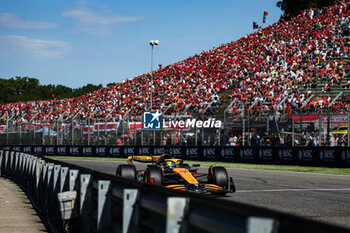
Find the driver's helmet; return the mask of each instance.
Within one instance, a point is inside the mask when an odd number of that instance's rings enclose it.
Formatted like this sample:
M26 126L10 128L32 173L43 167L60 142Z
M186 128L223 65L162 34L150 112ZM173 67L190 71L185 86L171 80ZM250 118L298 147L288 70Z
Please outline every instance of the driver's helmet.
M175 168L174 167L174 163L171 161L166 161L165 163L165 167L171 169Z

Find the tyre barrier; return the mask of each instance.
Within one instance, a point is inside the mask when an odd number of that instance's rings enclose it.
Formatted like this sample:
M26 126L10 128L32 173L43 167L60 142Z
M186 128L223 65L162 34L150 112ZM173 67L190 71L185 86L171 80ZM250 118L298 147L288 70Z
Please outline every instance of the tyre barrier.
M350 232L348 229L307 219L289 214L236 202L219 199L204 195L193 193L170 190L160 186L142 183L102 173L67 163L25 153L5 150L0 150L0 175L17 183L27 194L38 213L49 227L52 232L80 232L85 233L96 232L100 233L109 232L120 232L124 233L145 232L185 233L189 232L200 233L204 232L211 233L221 232L248 233L304 233L316 233Z

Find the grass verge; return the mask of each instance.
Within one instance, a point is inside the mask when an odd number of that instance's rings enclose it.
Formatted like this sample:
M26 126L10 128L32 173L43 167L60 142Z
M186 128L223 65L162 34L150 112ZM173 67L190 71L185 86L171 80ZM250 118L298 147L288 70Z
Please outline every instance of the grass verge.
M186 161L186 163L191 164L200 164L201 167L208 167L213 164L215 164L218 166L223 166L227 168L247 169L264 170L284 171L295 172L301 172L314 173L325 174L346 175L350 175L350 168L339 168L317 167L302 166L288 165L268 165L256 164L234 163L214 162L192 161ZM47 156L47 158L56 159L88 160L101 161L115 161L120 162L127 161L127 159L121 158L110 158L88 157L77 157L55 156Z

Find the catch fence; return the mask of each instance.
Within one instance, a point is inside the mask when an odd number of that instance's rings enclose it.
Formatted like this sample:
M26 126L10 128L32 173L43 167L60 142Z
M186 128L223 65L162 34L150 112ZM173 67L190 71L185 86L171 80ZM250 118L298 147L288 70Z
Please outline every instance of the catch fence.
M330 113L314 115L307 114L285 115L276 114L254 115L243 112L239 115L234 117L228 114L220 115L206 113L210 115L185 116L167 115L162 117L163 128L156 130L148 130L144 129L141 116L128 116L124 118L87 119L66 119L29 122L19 122L13 121L9 118L0 125L0 144L5 145L106 145L131 146L147 146L151 145L158 146L263 146L350 146L350 141L347 134L350 123L350 114ZM186 125L186 122L193 122L200 121L207 122L210 127L199 127L195 124ZM217 120L221 122L220 126L214 124Z

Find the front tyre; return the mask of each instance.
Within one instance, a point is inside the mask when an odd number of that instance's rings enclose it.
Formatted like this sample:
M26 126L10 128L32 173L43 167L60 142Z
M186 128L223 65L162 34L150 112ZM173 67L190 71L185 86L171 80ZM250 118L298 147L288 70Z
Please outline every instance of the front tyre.
M161 169L155 166L150 166L145 170L144 179L146 183L152 183L158 185L162 185L163 176L162 173Z
M227 172L225 168L221 166L215 166L213 165L209 167L208 176L208 183L210 184L214 184L223 188L224 188L225 191L219 193L224 195L227 193L229 182L228 176ZM211 194L215 194L214 192Z

